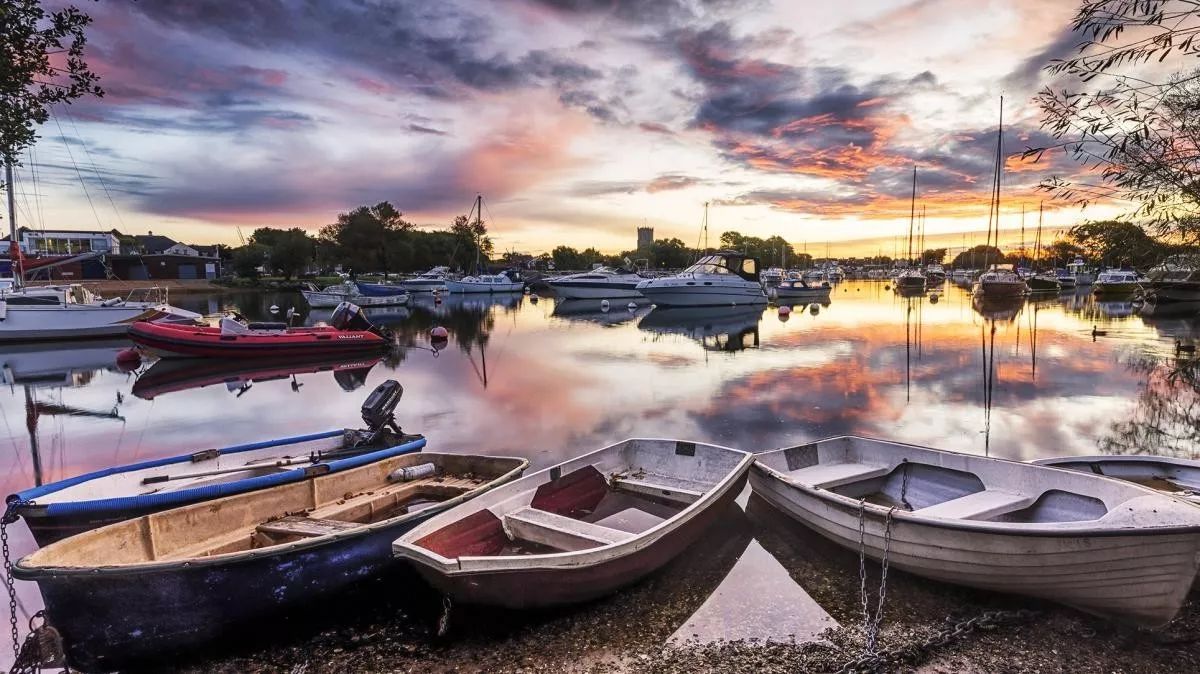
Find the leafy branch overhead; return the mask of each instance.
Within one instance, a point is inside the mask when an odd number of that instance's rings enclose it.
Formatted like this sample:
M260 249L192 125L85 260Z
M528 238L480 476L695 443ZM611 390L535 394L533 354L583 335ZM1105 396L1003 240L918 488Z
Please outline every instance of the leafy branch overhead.
M74 6L51 12L46 11L39 0L0 0L0 51L3 55L0 67L0 160L18 165L21 154L37 140L37 127L49 120L54 104L67 104L86 95L104 96L97 77L84 60L86 40L84 30L93 20Z
M1059 80L1041 91L1035 100L1043 112L1042 126L1057 142L1051 145L1026 149L1024 157L1040 160L1050 151L1061 151L1075 163L1089 169L1091 178L1075 179L1056 176L1043 181L1041 187L1066 200L1085 206L1100 200L1125 200L1134 204L1132 213L1161 235L1180 241L1200 241L1200 69L1163 74L1167 57L1200 57L1200 0L1084 0L1071 26L1080 37L1077 57L1053 61L1045 70Z

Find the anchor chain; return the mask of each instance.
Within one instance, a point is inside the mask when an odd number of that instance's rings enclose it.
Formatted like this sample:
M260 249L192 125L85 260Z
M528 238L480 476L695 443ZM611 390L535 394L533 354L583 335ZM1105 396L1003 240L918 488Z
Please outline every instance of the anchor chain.
M16 657L10 674L38 674L45 667L60 669L68 669L66 665L61 634L46 620L44 610L36 612L30 619L29 624L30 632ZM44 622L35 628L35 623L39 618Z
M21 649L17 615L17 603L16 594L11 572L12 567L7 527L18 519L18 509L26 503L18 499L14 499L8 502L3 516L0 520L0 553L3 559L4 582L9 601L12 648L14 657L18 657Z
M864 654L847 662L838 670L838 674L862 674L881 671L890 666L895 666L904 663L912 664L930 653L937 648L947 645L981 629L986 630L1021 623L1039 615L1038 611L1023 609L1015 610L996 610L986 611L968 619L953 621L948 617L946 626L922 641L908 646Z
M867 587L865 531L865 500L861 500L859 510L860 590L863 618L863 627L866 638L864 653L874 654L886 599L887 579L890 552L892 517L895 507L889 508L885 516L884 537L884 551L881 561L881 575L878 593L878 601L873 618L870 611L870 604Z

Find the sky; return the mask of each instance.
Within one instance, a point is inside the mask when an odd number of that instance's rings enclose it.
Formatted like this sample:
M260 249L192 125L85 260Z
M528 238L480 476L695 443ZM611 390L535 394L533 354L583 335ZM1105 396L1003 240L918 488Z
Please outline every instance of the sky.
M151 231L191 243L232 243L259 226L318 228L356 206L388 200L422 228L443 228L481 193L496 250L540 253L562 244L614 252L634 248L637 226L651 225L656 235L700 244L706 202L711 243L729 229L756 236L781 235L799 249L872 254L908 232L914 166L929 235L985 231L1000 100L1004 96L1006 166L1001 219L1004 228L1035 227L1039 179L1081 170L1061 155L1048 155L1037 165L1020 160L1021 149L1047 143L1032 96L1048 82L1044 64L1072 54L1079 39L1069 31L1075 3L1068 0L860 0L838 3L791 0L266 0L238 4L215 0L102 1L83 5L94 18L87 55L107 95L56 109L18 175L18 221L45 229L117 229L134 235ZM1047 201L1045 223L1054 229L1120 211L1115 203L1081 209Z

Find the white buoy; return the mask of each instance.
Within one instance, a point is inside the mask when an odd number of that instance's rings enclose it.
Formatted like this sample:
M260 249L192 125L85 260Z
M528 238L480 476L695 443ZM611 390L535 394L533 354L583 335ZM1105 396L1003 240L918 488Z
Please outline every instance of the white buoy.
M600 306L603 311L608 311L610 307L610 303L608 299L604 299L600 301Z
M278 306L273 304L269 307L269 311L272 313L278 313L279 309L279 307Z
M633 311L637 309L637 305L636 303L631 301L627 305L627 309L631 311Z

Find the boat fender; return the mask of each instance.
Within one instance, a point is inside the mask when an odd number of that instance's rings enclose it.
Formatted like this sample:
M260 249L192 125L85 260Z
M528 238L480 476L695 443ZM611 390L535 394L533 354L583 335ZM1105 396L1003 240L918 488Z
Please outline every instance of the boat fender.
M610 307L610 302L606 299L602 299L600 303L600 307L602 311L607 312Z
M270 313L274 314L279 312L279 308L278 305L272 304L269 308Z
M117 363L123 365L135 365L141 361L141 352L135 347L131 347L122 350L117 353L116 360Z
M123 303L123 300L119 298L112 298L102 301L99 305L106 307L111 307L119 305Z
M631 301L627 305L627 309L631 311L633 311L637 309L637 305L636 303Z
M432 328L430 332L430 337L433 339L448 339L448 331L446 327L441 326L437 326Z
M415 480L434 476L437 471L436 465L431 462L400 468L389 473L387 477L388 482L402 482Z
M932 294L929 299L931 304L936 304L939 300L939 296L936 294Z
M787 306L788 305L784 305L779 307L778 312L781 318L790 315L791 311L791 307Z

